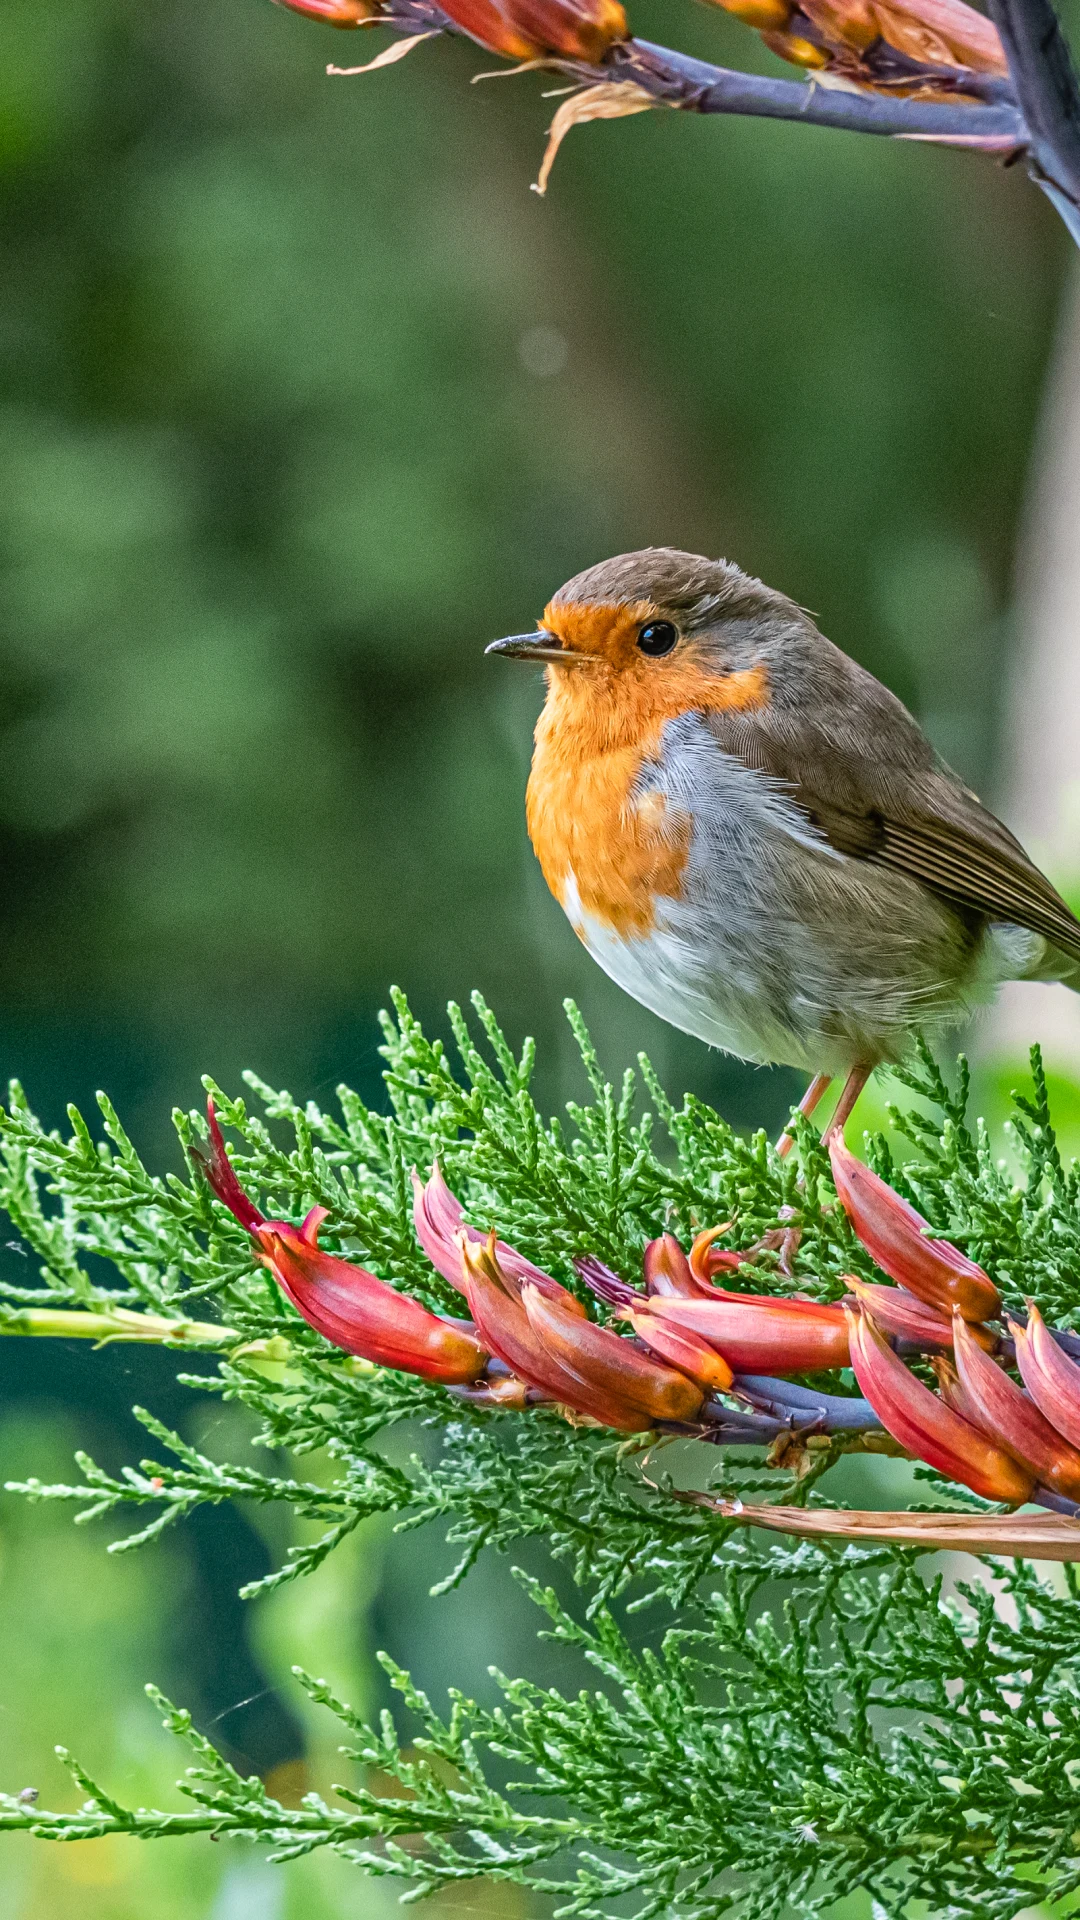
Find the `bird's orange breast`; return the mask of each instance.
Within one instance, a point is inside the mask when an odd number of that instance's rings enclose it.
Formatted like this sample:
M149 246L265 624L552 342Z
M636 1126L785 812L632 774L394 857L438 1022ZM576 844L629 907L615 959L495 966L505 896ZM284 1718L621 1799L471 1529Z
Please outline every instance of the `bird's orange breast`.
M680 898L695 823L684 805L673 804L656 781L639 793L642 772L658 760L663 729L669 720L691 711L749 710L766 704L768 693L765 667L714 676L689 659L659 674L651 662L614 673L604 662L550 672L547 700L538 724L527 794L527 828L547 883L582 936L585 915L623 937L647 934L654 924L657 900ZM574 629L575 608L549 608L544 625L558 629L565 644L586 650ZM636 628L642 608L605 609L614 624ZM598 609L580 609L594 626Z
M559 741L544 743L539 733L527 795L527 820L531 841L551 891L569 913L579 935L583 933L582 915L598 920L621 935L644 934L654 925L656 897L678 898L693 825L685 811L673 812L661 792L648 792L636 803L632 795L646 757L640 748L628 747L583 761Z

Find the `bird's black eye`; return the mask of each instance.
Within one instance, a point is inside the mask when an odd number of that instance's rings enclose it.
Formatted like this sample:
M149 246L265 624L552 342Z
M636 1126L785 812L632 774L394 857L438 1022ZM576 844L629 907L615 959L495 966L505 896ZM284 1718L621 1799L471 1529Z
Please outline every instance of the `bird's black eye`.
M653 657L663 656L672 651L678 642L679 635L675 625L666 621L655 621L642 626L637 637L637 646L644 653Z

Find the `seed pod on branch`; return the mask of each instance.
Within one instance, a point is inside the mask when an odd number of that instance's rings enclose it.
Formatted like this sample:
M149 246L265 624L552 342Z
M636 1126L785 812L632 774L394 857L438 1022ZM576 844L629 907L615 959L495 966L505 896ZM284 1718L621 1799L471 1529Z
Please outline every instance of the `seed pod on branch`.
M456 26L490 52L519 60L565 59L598 66L613 46L630 38L627 20L620 0L450 0L442 9Z
M717 4L758 30L771 50L796 66L825 71L848 84L901 97L943 101L982 97L977 76L1007 80L1008 66L999 35L991 21L961 0L714 0ZM976 90L964 96L965 82Z

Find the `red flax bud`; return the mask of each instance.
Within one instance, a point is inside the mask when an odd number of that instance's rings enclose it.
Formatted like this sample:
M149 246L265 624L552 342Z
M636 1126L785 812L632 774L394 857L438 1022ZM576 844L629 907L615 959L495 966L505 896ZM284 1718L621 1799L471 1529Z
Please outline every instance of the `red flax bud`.
M848 1310L851 1362L858 1384L887 1431L910 1453L985 1498L1017 1505L1029 1500L1034 1489L1034 1477L1007 1452L936 1395L905 1367L868 1315Z
M953 1344L953 1324L949 1317L936 1308L927 1305L902 1287L868 1283L853 1275L847 1275L846 1280L857 1303L871 1315L877 1325L893 1336L927 1347L951 1348ZM997 1337L981 1325L969 1328L972 1339L988 1351L993 1351L998 1344Z
M1003 1444L1016 1460L1034 1472L1040 1484L1071 1500L1080 1500L1080 1453L1062 1438L1031 1398L977 1345L961 1317L954 1313L956 1367L971 1412L968 1416Z
M362 1268L318 1249L318 1233L327 1210L314 1207L299 1228L285 1222L267 1220L244 1192L229 1161L212 1100L208 1102L209 1154L194 1152L215 1194L252 1236L261 1262L270 1270L303 1319L339 1349L375 1363L450 1384L472 1383L483 1372L488 1355L470 1333L434 1314Z
M787 25L793 11L792 0L715 0L717 4L744 23L760 31L780 31Z
M380 13L381 7L376 0L372 4L367 0L276 0L277 4L337 28L353 28L360 27Z
M521 1294L529 1323L548 1351L587 1388L598 1389L645 1417L646 1423L692 1421L701 1411L703 1391L682 1373L666 1367L638 1351L628 1340L585 1319L570 1315L556 1302L545 1297L536 1287L525 1285Z
M848 1336L843 1310L838 1306L712 1290L710 1298L653 1297L640 1311L642 1337L652 1340L646 1326L654 1319L672 1327L700 1335L721 1354L735 1373L782 1374L822 1371L848 1365Z
M696 1278L686 1255L677 1239L669 1232L646 1245L643 1260L643 1272L646 1293L650 1296L700 1298L706 1292L712 1293L711 1286L704 1285Z
M261 1258L303 1318L335 1346L374 1363L450 1384L474 1381L483 1372L488 1355L472 1335L437 1316L410 1297L400 1293L363 1268L318 1250L317 1234L324 1210L315 1208L299 1230L280 1222L269 1222L255 1233Z
M597 1366L591 1343L574 1339L572 1330L598 1336L605 1332L544 1297L537 1288L526 1285L520 1299L512 1293L498 1259L493 1235L484 1247L461 1239L470 1311L486 1344L512 1371L548 1397L603 1426L626 1432L647 1431L658 1416L624 1395L621 1386L630 1368L614 1369L607 1354ZM679 1376L667 1376L679 1380L696 1412L701 1404L702 1395ZM628 1343L609 1333L604 1336L640 1362ZM551 1310L546 1324L537 1304ZM654 1366L657 1376L665 1371Z
M717 1248L714 1244L715 1240L730 1230L733 1222L726 1222L698 1234L693 1241L689 1257L689 1263L693 1277L699 1282L699 1290L711 1294L713 1276L720 1271L732 1272L737 1271L742 1262L744 1256L735 1250Z
M411 1173L414 1196L413 1218L418 1240L425 1254L439 1273L462 1292L466 1291L461 1245L462 1235L474 1248L488 1245L488 1236L465 1223L461 1204L447 1186L436 1160L427 1184L421 1181L415 1169ZM505 1243L496 1240L495 1251L503 1281L514 1298L519 1299L522 1282L528 1281L578 1315L585 1317L585 1309L571 1292Z
M700 1336L663 1320L660 1316L628 1306L623 1309L621 1315L657 1357L673 1365L707 1390L723 1393L732 1388L733 1371L721 1354Z
M978 1322L997 1317L1001 1306L999 1292L984 1271L949 1242L929 1236L928 1222L864 1163L857 1160L838 1133L829 1137L829 1148L836 1191L857 1235L875 1262L891 1278L927 1304L949 1314L955 1306L967 1321Z
M1037 1307L1029 1299L1027 1326L1010 1320L1009 1327L1015 1343L1018 1367L1025 1385L1039 1409L1054 1428L1076 1447L1080 1447L1080 1367L1063 1352L1053 1339Z
M456 25L490 52L521 60L555 57L599 65L613 45L628 38L629 30L621 0L450 0L442 9Z

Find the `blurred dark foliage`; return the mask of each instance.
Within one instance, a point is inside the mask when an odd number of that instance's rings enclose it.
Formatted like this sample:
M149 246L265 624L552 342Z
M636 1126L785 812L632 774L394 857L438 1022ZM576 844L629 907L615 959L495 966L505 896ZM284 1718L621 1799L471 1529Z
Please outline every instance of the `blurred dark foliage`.
M727 1067L623 1001L586 960L538 878L524 836L522 792L539 685L482 656L487 639L530 625L563 578L607 553L660 541L731 556L816 610L826 630L907 698L966 776L989 785L1014 533L1067 239L1022 175L966 156L779 125L656 114L574 135L543 203L529 193L551 111L536 76L468 87L487 59L469 46L430 43L388 73L328 80L325 61L370 57L377 40L329 33L256 0L5 0L0 24L0 853L0 1068L20 1073L49 1119L103 1083L165 1151L169 1102L194 1100L202 1067L231 1082L244 1063L321 1096L342 1074L370 1095L377 1073L374 1009L398 979L422 1015L479 985L515 1035L529 1027L559 1060L562 994L578 996L611 1066L646 1044L671 1084L707 1088L737 1118L774 1123L797 1084ZM636 30L732 64L768 63L753 36L708 10L649 0L631 10ZM248 1548L212 1537L199 1552L209 1601L203 1701L243 1695L251 1676L219 1664L234 1623L220 1583ZM92 1384L82 1359L46 1376L7 1342L3 1389L88 1403ZM153 1385L93 1367L99 1413L127 1458L120 1409ZM391 1579L390 1649L409 1659L409 1619ZM249 1740L269 1765L290 1747L281 1723Z
M542 204L528 193L549 111L536 76L468 89L485 58L469 46L433 42L387 73L328 80L325 60L371 57L374 37L336 34L253 0L147 6L134 0L8 0L0 27L4 280L0 296L0 672L2 676L0 1004L12 1018L132 1027L176 1095L178 1064L335 1072L326 1035L367 1018L393 978L430 1006L479 983L510 1023L550 1024L563 991L581 989L631 1044L646 1024L606 990L533 878L520 798L537 687L481 655L486 639L531 623L562 578L605 553L658 540L729 554L819 611L827 630L918 707L973 778L988 774L1011 542L1066 239L1024 179L970 157L777 125L658 114L576 135ZM757 38L707 10L646 0L634 25L722 59L753 61Z

